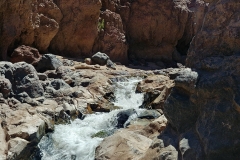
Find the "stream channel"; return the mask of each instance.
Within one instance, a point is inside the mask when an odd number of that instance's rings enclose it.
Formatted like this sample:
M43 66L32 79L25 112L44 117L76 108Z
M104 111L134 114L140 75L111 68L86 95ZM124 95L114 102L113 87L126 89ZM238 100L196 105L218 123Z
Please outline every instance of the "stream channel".
M104 138L94 137L95 133L107 132L109 135L115 132L117 128L117 114L125 110L131 109L135 109L135 114L132 114L125 123L126 124L135 119L140 112L144 111L144 109L139 109L139 106L142 104L144 96L143 93L135 93L137 83L142 80L140 78L130 78L123 81L119 81L115 83L115 99L114 106L120 106L122 109L113 110L108 113L100 113L90 114L86 116L83 120L77 119L73 121L69 124L60 125L56 125L54 132L43 137L38 146L41 152L41 160L93 160L95 156L95 151L96 147L100 144L103 139Z

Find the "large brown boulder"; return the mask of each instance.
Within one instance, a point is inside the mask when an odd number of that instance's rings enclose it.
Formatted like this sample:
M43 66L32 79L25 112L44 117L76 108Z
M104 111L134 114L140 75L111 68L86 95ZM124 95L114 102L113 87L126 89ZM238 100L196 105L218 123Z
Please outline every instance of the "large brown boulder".
M41 58L41 56L39 52L36 48L34 48L27 46L23 45L19 47L14 50L11 56L11 62L14 63L21 62L25 62L33 65L37 63Z

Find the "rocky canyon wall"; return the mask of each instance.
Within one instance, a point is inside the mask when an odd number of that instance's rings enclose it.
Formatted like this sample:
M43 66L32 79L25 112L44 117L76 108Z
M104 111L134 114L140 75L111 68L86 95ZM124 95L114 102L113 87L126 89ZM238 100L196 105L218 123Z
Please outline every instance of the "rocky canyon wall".
M192 68L196 71L178 75L175 79L175 86L165 104L164 111L171 125L178 134L179 142L177 147L181 152L184 159L196 159L202 156L205 157L199 159L238 159L240 155L240 136L238 133L240 129L239 125L240 121L239 115L240 113L239 105L240 99L240 87L239 89L240 71L239 67L240 59L240 39L239 35L240 31L240 17L239 19L240 2L236 0L222 0L218 1L209 1L208 9L205 15L202 27L191 43L186 62L187 66Z
M119 61L123 63L127 63L130 56L130 59L158 61L159 60L169 63L175 61L184 63L184 60L186 52L193 37L201 25L206 6L204 2L200 0L193 0L189 1L183 0L178 1L160 0L138 0L134 1L130 0L63 0L20 0L6 1L4 0L0 2L0 47L1 59L6 60L10 56L14 49L21 45L28 45L36 48L43 54L49 52L70 57L88 57L99 51L108 54L113 61Z

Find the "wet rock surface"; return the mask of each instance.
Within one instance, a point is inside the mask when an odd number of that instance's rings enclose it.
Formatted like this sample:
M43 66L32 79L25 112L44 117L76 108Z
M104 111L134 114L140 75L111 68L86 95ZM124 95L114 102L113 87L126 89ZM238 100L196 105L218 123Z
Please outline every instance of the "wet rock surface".
M111 69L105 65L106 66L98 66L98 70L90 69L88 67L79 69L75 66L94 66L80 62L74 61L74 66L59 66L52 70L47 70L42 73L38 73L32 65L24 62L13 63L7 62L0 62L1 74L1 90L0 113L2 125L1 130L1 141L3 145L0 151L2 157L10 159L26 159L31 155L43 135L54 130L54 125L56 124L69 123L71 119L83 119L85 114L91 114L95 112L108 112L117 108L110 102L114 99L113 90L113 79L119 79L134 76L142 76L150 73L140 70L129 69L123 66L116 65L115 70ZM161 115L159 112L148 111L139 115L139 119L154 119ZM124 118L125 114L123 112L119 117L119 128L123 128L126 121L133 113ZM63 58L49 55L62 64ZM51 66L51 60L47 63ZM148 138L141 137L148 141ZM115 78L117 74L120 78ZM48 55L44 55L43 57L50 56ZM8 148L4 148L4 146L8 146ZM129 121L127 125L131 124Z

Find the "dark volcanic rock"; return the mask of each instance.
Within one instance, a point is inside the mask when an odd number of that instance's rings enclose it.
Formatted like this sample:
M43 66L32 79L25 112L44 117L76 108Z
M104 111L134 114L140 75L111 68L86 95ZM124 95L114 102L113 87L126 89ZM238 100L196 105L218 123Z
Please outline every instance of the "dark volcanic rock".
M126 124L125 124L131 115L136 114L136 111L133 109L127 109L129 110L125 110L118 113L117 116L118 117L117 120L117 126L115 127L120 128L126 127L123 125L128 125Z
M36 70L42 72L46 71L47 70L54 70L63 65L62 63L55 55L51 54L46 54L44 55L43 55L39 62L36 65Z
M39 78L35 69L31 64L28 64L24 62L19 62L14 64L7 62L0 62L0 74L6 78L11 82L12 86L12 90L13 94L17 94L16 95L20 93L25 92L32 98L34 98L42 96L44 91L42 86L39 81Z
M94 63L101 65L106 65L107 63L108 58L109 60L109 56L104 53L98 52L92 56L91 59Z
M194 38L189 49L186 66L194 68L198 74L198 80L191 76L193 81L186 81L182 78L176 77L176 84L165 104L164 111L171 125L181 134L189 135L193 129L196 133L195 137L199 137L199 142L193 139L188 139L188 144L192 143L194 147L190 147L195 150L190 152L190 159L197 159L202 152L198 149L193 148L200 145L204 156L199 159L239 159L240 153L240 133L238 135L240 119L240 85L239 87L240 73L239 65L240 61L240 39L238 35L240 26L238 17L239 13L240 5L239 1L232 0L209 1L209 9L205 16L202 28ZM187 147L183 147L182 157L186 156L184 151ZM181 145L186 142L180 142ZM193 153L196 158L193 158Z

